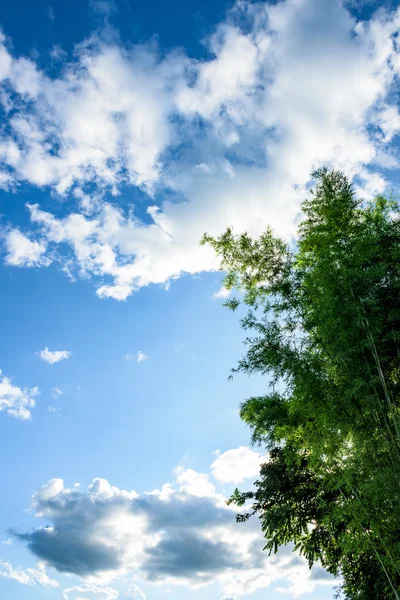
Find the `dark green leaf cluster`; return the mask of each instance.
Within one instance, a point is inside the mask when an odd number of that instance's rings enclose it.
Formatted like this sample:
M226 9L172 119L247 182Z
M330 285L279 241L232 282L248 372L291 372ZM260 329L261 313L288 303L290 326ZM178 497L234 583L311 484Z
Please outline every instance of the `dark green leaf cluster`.
M296 247L292 249L268 229L254 241L246 233L236 237L229 228L218 240L206 235L202 242L211 244L221 258L221 268L227 273L223 285L240 293L225 304L235 311L241 303L249 308L241 323L246 333L247 352L234 371L269 375L270 391L263 396L249 399L241 406L241 417L251 428L253 441L269 448L269 460L262 468L253 492L235 492L230 500L240 506L251 504L251 509L238 515L238 520L245 520L255 513L259 516L269 552L291 541L311 565L317 560L330 572L343 578L342 595L349 600L400 599L400 222L397 202L381 195L368 203L359 200L347 178L341 173L322 169L313 174L317 185L302 207L304 215Z

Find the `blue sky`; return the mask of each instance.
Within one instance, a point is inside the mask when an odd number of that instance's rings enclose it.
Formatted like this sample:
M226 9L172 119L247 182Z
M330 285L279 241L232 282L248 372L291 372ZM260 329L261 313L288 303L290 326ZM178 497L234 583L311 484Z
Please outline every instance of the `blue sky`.
M244 350L238 316L222 307L221 273L212 251L198 245L203 233L221 234L228 225L257 236L268 223L287 240L292 240L313 169L325 164L344 170L364 197L397 188L399 114L397 105L400 50L397 41L400 19L397 3L320 0L285 0L270 2L136 2L132 0L79 2L13 0L0 10L0 243L0 335L0 450L3 457L0 479L0 597L7 599L114 600L118 598L218 600L301 598L317 600L331 599L334 582L318 567L312 571L288 547L270 559L261 550L263 542L256 522L237 526L225 500L237 485L244 488L254 481L264 452L247 446L250 434L237 415L241 400L264 391L269 383L261 377L226 379Z

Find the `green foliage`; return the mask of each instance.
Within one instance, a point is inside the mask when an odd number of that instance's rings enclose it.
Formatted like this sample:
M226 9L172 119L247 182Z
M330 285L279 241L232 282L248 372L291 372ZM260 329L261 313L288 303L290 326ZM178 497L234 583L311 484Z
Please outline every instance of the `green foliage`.
M242 304L249 308L241 323L248 336L245 341L247 352L233 372L268 374L271 390L265 396L249 399L241 405L241 417L251 428L253 441L270 449L269 460L262 468L254 492L241 493L237 489L230 500L240 506L251 504L250 511L238 514L238 520L245 520L255 514L259 516L269 552L291 541L311 565L317 560L332 574L341 574L344 582L341 591L348 600L400 599L400 223L398 206L393 199L379 196L368 204L357 199L350 183L343 174L323 169L313 173L317 185L303 205L304 219L299 228L297 246L292 249L268 229L258 240L252 240L246 233L236 237L230 229L217 240L205 234L203 241L212 245L221 259L221 269L226 272L224 287L237 290L239 296L225 302L234 311Z

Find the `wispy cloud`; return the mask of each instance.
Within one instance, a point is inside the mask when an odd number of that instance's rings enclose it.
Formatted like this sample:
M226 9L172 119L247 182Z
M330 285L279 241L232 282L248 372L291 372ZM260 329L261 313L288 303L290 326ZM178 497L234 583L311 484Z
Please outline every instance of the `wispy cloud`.
M148 359L150 357L148 356L140 350L135 354L131 353L129 353L125 354L125 359L128 360L132 360L136 359L138 363Z
M52 6L49 6L46 11L46 13L49 19L53 22L55 20L55 16L54 9Z
M3 375L0 369L0 412L5 412L9 415L22 420L27 420L31 419L31 410L35 405L35 397L40 394L38 387L28 388L27 387L21 388L13 384L11 379Z
M56 400L63 394L62 390L59 387L55 386L57 387L53 387L50 394L53 399Z
M71 356L72 352L65 350L60 350L50 351L46 346L45 349L37 352L41 359L47 362L51 365L67 359ZM53 390L53 391L58 388L54 388Z
M96 600L116 600L119 596L119 592L116 590L108 586L101 586L89 584L82 584L65 589L62 593L64 599L69 600L71 594L74 594L73 598L77 598L76 593L83 594L92 596L93 594L96 598Z
M230 296L231 291L224 287L221 287L218 292L214 293L213 297L216 298L220 298L224 299Z

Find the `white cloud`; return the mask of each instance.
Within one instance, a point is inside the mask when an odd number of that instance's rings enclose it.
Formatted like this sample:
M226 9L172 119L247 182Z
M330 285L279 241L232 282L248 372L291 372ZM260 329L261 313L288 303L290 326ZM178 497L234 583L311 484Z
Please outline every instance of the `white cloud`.
M119 592L116 590L108 586L100 586L88 584L82 584L65 589L62 593L64 600L83 600L90 597L95 596L96 600L116 600L119 596ZM80 596L84 593L84 597Z
M16 92L22 96L18 101L37 100L33 108L26 107L10 120L13 135L21 149L20 159L15 166L5 162L6 167L11 166L17 179L25 179L37 185L54 185L59 193L63 193L75 183L98 182L112 187L124 180L150 188L158 178L160 154L171 141L172 133L167 119L171 110L171 93L169 89L183 70L186 59L176 56L170 69L171 59L159 60L151 48L139 46L129 51L104 43L92 36L89 42L81 44L77 53L78 59L66 69L64 78L53 80L38 70L33 62L27 59L12 59L2 43L3 80L7 77Z
M57 386L53 387L50 394L53 399L56 400L63 394L62 390L58 387Z
M260 453L256 452L245 446L229 450L221 454L219 450L215 452L216 458L211 466L213 476L222 483L233 483L237 484L249 479L256 478L260 472L260 465L267 460L266 456Z
M297 589L312 590L318 585L333 585L327 575L323 580L309 572L306 561L295 556L289 547L270 557L262 551L263 540L257 519L240 525L235 522L235 507L226 505L226 498L217 491L207 474L177 466L175 482L164 484L160 489L140 494L115 487L103 479L95 479L86 491L77 484L69 489L61 479L52 479L32 496L31 511L46 524L24 533L13 533L40 559L61 572L77 575L84 579L81 586L63 591L65 599L70 594L92 593L101 595L112 580L125 581L128 575L136 581L161 586L185 586L192 590L212 583L219 586L221 595L238 598L270 586L278 580L287 579L289 587L296 581ZM144 600L144 593L135 585L128 590L127 596Z
M135 584L133 584L125 594L129 599L134 600L146 600L146 596L141 588Z
M35 406L35 397L39 394L39 390L37 387L29 388L25 387L21 388L13 384L11 379L3 375L0 369L0 412L5 412L9 415L22 420L27 420L31 419L31 413L30 409Z
M8 52L5 46L5 38L4 34L0 30L0 81L5 80L9 75L11 71L12 62L12 58Z
M17 229L12 229L6 236L5 243L7 251L5 260L8 265L22 267L45 266L50 265L51 259L45 255L47 248L46 243L33 240L31 240Z
M224 299L228 297L229 297L230 293L231 293L230 290L229 290L223 286L222 286L218 292L214 293L213 297L216 298L220 298Z
M137 362L139 363L149 358L149 356L145 355L140 349L137 353Z
M305 594L308 594L313 592L315 588L315 581L318 580L321 585L332 585L332 577L327 574L325 570L318 566L316 566L310 578L305 577L305 569L307 566L303 564L298 564L287 577L290 584L286 587L278 587L273 590L291 596L294 598L298 598Z
M9 77L12 85L17 93L29 100L37 99L43 82L41 73L37 69L35 63L29 59L23 58L14 59L12 65ZM20 122L22 126L24 122Z
M62 350L50 351L46 346L45 349L37 352L41 359L47 362L52 365L63 360L67 359L71 356L71 352L66 350Z
M53 80L30 60L11 58L1 37L0 75L19 95L15 111L10 111L9 135L0 147L3 170L0 180L4 186L24 180L39 186L48 186L71 199L57 216L39 206L28 206L33 230L7 262L28 266L51 260L65 269L65 252L69 252L67 274L94 277L98 297L124 300L137 289L150 283L165 284L183 273L193 274L219 267L212 249L197 245L204 232L219 234L229 225L256 236L269 222L279 234L291 237L312 170L324 163L343 170L350 176L361 175L361 189L369 195L386 187L389 169L397 165L396 148L389 145L399 128L398 115L393 99L400 67L400 46L395 38L400 24L400 10L378 13L368 22L356 22L339 0L284 0L276 4L240 2L209 39L210 58L195 62L178 50L162 55L153 44L128 48L93 37L79 46L74 61L64 64L62 75ZM124 185L139 186L148 202L148 218L142 220L132 206L121 208L113 198Z
M385 109L381 112L380 119L380 126L385 138L385 142L391 142L392 138L400 132L400 114L396 106L390 106Z
M215 486L210 482L207 474L201 473L191 469L186 469L181 466L175 468L174 472L176 476L176 481L179 485L181 491L195 497L202 498L208 497L220 498L216 492Z
M126 359L124 360L132 360L136 359L138 363L148 359L149 357L140 350L135 354L131 353L126 353L124 358Z
M243 111L243 101L247 94L255 88L258 82L259 56L260 49L254 42L251 35L244 35L236 28L230 25L224 25L219 27L217 31L211 38L209 43L210 49L216 58L201 64L197 71L197 79L194 86L185 86L180 89L176 99L178 107L183 114L199 115L215 123L229 145L233 144L239 140L239 136L233 128L225 134L224 129L226 117L236 122L242 123L245 118ZM266 39L261 52L267 51L271 41ZM221 116L221 107L225 109L227 115Z
M38 564L37 568L29 568L25 569L13 567L11 563L0 560L0 577L14 580L21 584L30 586L41 585L45 587L58 587L59 583L48 576L43 565Z

